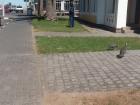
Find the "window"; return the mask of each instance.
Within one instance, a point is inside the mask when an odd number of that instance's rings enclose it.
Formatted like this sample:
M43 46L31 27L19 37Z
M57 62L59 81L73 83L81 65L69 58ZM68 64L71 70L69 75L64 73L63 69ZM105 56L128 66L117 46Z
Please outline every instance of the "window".
M56 11L60 11L61 9L61 1L60 0L56 0Z
M74 6L75 10L79 10L79 0L75 0L74 2Z
M70 5L70 1L68 0L66 0L64 6L66 11L69 11Z

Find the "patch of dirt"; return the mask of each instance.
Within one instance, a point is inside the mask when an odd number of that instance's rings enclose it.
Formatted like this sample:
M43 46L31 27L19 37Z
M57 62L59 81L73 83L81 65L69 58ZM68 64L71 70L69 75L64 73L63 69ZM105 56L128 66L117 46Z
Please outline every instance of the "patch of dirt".
M39 32L39 30L33 27L32 30L34 32Z
M138 90L134 89L136 90L122 91L118 91L104 92L88 93L49 93L45 98L43 102L43 105L140 105L140 90L136 89Z

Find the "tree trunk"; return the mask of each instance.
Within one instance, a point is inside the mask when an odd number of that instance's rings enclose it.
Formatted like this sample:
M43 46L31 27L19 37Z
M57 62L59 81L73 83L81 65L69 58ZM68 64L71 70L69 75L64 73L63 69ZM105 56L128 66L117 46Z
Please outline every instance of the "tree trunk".
M47 19L50 20L56 20L56 0L48 0L47 3Z
M38 0L38 16L42 16L43 14L43 0Z

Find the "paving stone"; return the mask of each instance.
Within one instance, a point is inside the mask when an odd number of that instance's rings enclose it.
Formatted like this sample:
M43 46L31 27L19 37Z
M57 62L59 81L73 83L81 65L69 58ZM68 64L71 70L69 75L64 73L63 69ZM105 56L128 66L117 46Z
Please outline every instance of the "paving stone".
M55 78L59 76L59 79L64 80L60 82L60 84L65 86L66 87L60 90L63 91L67 92L82 91L87 91L108 90L122 89L129 88L139 88L140 86L140 61L140 50L135 50L137 51L128 51L127 55L122 59L117 59L116 56L119 52L98 52L78 53L71 53L51 55L47 55L44 59L45 65L54 68L46 68L43 72L49 72L54 71L53 73L49 74L50 73L45 73L44 78L45 76L45 78L47 82L47 77L53 77ZM46 91L51 91L54 89L55 91L59 91L59 88L55 87L54 83L54 87ZM45 87L49 86L49 85L46 81L45 83ZM57 68L60 64L61 66L62 67L58 68ZM48 64L47 62L54 62ZM58 81L58 85L59 87L59 83ZM67 61L69 62L64 62ZM56 65L58 66L53 66Z

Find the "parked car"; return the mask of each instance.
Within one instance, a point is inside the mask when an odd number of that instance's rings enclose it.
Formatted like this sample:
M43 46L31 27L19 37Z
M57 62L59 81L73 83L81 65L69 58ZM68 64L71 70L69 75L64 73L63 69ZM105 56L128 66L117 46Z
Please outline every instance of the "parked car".
M16 9L16 13L23 13L23 7L21 6L17 6Z
M14 5L12 5L10 9L10 12L16 12L16 6Z

